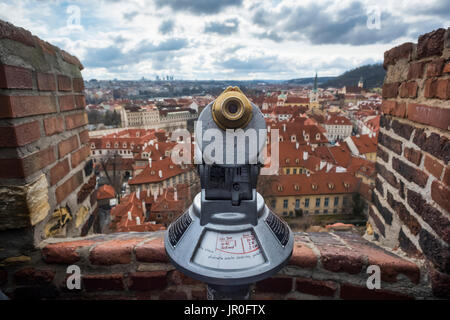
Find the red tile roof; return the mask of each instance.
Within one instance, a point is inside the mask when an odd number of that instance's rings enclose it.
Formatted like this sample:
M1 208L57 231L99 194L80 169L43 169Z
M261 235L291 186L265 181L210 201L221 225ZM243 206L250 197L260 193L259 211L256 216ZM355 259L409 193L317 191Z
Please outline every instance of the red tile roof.
M97 200L99 200L110 199L115 198L115 191L113 187L105 184L98 189L97 194Z

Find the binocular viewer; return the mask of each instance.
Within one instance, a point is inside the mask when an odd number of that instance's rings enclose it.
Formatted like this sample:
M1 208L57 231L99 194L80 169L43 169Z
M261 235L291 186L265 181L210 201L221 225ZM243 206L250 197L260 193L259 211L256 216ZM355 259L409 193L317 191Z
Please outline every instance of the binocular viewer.
M176 268L190 277L208 283L208 297L212 299L239 299L248 298L250 284L273 275L283 267L292 254L294 238L287 224L283 221L267 207L262 196L256 190L257 181L262 164L259 157L265 146L267 134L265 120L259 108L251 102L238 87L229 87L205 108L200 115L196 125L195 142L195 156L202 161L196 161L202 190L196 195L190 208L168 227L165 237L165 247L169 258ZM212 129L219 141L227 141L214 153L209 152L210 146L201 133ZM255 130L262 133L247 139L229 139L231 133L238 131L245 137L247 133ZM245 161L237 161L239 157ZM233 156L230 162L230 152Z

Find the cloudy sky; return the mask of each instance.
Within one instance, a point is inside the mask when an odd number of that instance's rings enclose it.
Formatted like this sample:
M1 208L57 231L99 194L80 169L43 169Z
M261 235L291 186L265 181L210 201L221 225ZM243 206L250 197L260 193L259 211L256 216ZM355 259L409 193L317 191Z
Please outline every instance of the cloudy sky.
M347 0L332 1L320 0L140 0L121 1L117 0L80 0L76 1L44 0L0 0L0 18L27 29L41 38L60 47L77 56L84 65L83 76L87 79L139 79L143 77L154 80L155 76L173 75L177 79L287 79L312 76L316 70L320 76L338 75L347 70L364 64L382 62L383 52L406 41L417 41L417 36L440 27L449 27L450 9L447 0L363 1Z

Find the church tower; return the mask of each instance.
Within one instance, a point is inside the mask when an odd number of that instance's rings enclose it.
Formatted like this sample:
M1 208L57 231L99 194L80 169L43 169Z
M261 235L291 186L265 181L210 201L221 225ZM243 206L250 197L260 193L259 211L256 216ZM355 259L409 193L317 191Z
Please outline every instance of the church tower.
M358 83L358 88L363 88L364 85L363 78L361 75L359 82Z
M319 106L318 86L318 82L317 71L315 77L314 82L314 86L310 93L310 108L318 108Z

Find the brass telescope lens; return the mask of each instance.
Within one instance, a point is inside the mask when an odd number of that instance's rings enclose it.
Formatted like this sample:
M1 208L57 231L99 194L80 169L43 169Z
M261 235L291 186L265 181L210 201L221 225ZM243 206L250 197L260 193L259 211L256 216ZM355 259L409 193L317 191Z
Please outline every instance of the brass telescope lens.
M238 87L228 87L216 100L213 105L212 110L213 119L218 126L224 130L242 128L246 126L250 121L252 117L252 107L250 102Z

